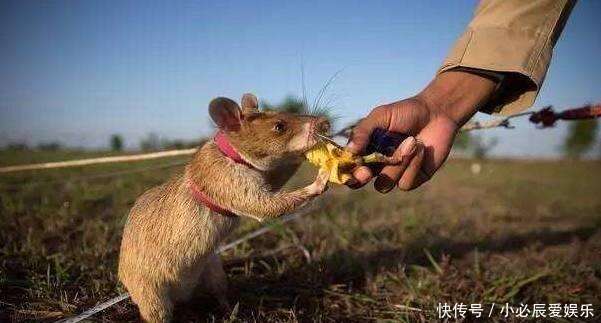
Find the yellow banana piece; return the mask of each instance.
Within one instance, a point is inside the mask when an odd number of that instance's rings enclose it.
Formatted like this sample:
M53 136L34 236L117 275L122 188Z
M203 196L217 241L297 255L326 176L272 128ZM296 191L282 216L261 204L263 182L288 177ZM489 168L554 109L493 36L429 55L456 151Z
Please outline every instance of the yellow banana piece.
M379 153L375 153L365 156L357 156L345 150L341 149L330 143L320 143L304 154L309 162L320 168L330 172L329 182L340 184L344 184L352 178L351 171L358 166L367 163L375 163L382 162L386 157Z

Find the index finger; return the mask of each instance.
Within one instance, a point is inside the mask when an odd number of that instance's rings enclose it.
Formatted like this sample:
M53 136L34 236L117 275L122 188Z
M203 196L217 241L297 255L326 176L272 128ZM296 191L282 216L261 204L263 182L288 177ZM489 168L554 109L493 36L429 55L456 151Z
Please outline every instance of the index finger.
M374 129L379 128L388 129L389 125L389 118L387 118L387 112L385 111L383 105L372 110L367 117L361 119L353 129L350 136L349 142L346 148L354 154L358 154L364 151L369 142L372 133Z

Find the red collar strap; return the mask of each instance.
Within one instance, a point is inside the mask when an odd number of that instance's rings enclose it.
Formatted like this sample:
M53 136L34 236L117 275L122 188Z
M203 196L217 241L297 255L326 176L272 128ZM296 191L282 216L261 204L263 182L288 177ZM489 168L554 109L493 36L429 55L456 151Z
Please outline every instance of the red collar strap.
M212 211L225 216L236 216L236 214L225 208L220 206L215 202L206 194L190 179L188 183L191 195L192 195L195 201L204 205ZM254 169L254 166L242 158L242 157L230 143L227 137L223 131L218 131L213 140L220 152L235 162Z
M237 163L242 164L250 168L256 168L243 158L230 143L227 137L223 131L218 131L215 135L213 140L217 147L221 152L223 154Z
M212 211L228 217L234 217L238 215L229 210L220 206L215 202L206 194L190 179L188 182L188 186L191 194L196 202L201 203Z

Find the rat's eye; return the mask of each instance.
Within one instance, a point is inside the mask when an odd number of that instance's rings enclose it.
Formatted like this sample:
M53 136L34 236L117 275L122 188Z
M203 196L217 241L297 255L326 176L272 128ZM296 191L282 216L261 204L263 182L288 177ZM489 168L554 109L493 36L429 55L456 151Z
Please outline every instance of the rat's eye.
M273 130L279 133L280 133L284 132L286 129L286 125L283 121L279 120L275 123Z

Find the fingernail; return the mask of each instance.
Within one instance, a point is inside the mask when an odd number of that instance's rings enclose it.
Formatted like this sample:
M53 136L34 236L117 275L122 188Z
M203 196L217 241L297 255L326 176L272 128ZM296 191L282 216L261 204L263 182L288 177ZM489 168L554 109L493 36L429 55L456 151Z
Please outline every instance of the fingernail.
M361 183L366 183L370 181L372 177L372 175L371 171L367 168L362 166L358 168L353 171L353 175L356 180Z
M381 193L387 193L394 188L395 183L394 182L391 178L385 175L379 175L374 184L374 188Z
M410 155L414 153L416 149L416 141L415 137L407 137L401 144L400 149L401 155L405 156Z

